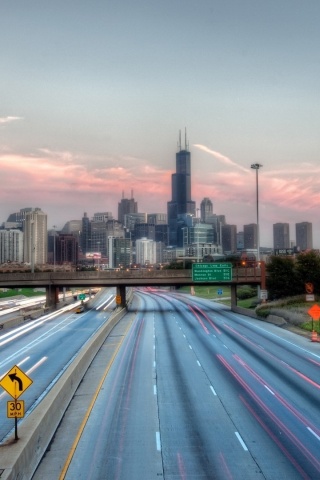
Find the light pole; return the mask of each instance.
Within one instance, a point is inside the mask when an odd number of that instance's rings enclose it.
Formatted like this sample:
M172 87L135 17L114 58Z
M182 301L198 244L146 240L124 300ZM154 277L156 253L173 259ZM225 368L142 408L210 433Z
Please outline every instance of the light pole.
M260 262L260 237L259 216L259 194L258 177L258 173L259 169L264 165L257 163L253 163L255 164L251 164L251 168L255 170L256 172L256 208L257 228L257 262Z
M54 259L53 267L53 271L55 272L56 256L56 233L55 229L57 228L56 225L53 225L54 233L54 256L53 261Z
M97 242L98 250L98 273L100 270L100 241Z
M35 265L35 253L34 236L34 220L31 220L31 233L31 255L31 273L34 273Z
M198 221L199 223L198 217L199 219L199 208L197 208L197 223L196 221L197 229L197 263L199 263L200 259L200 255L199 248L200 250L199 233L200 233L199 230L199 225Z

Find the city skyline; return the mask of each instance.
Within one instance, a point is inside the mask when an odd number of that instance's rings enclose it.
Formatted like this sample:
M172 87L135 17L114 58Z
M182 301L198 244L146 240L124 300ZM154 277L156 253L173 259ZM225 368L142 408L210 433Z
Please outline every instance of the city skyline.
M319 126L320 118L318 83L320 65L318 48L320 37L317 21L320 13L320 2L311 0L306 4L297 0L258 2L251 0L223 2L204 0L200 6L192 0L156 3L139 0L134 4L125 0L111 6L97 2L53 2L32 0L27 6L8 2L3 6L0 21L5 48L0 56L2 101L0 111L1 220L5 221L10 213L25 207L40 207L48 216L48 228L56 224L60 229L68 220L81 218L85 211L91 216L98 211L111 211L115 218L122 191L128 199L132 189L140 211L164 213L171 196L171 176L174 172L179 130L187 129L191 155L192 197L198 209L203 198L207 197L213 202L213 213L226 216L227 224L236 224L241 231L243 225L255 222L255 173L249 166L257 162L263 165L259 173L260 246L272 246L272 224L289 222L291 240L295 240L294 224L305 221L313 223L313 246L320 249L320 224L317 220L320 201Z

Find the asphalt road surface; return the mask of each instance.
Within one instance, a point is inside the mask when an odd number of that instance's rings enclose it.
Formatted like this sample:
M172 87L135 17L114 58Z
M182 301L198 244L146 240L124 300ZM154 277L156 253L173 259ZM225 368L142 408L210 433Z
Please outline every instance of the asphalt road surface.
M110 335L89 370L67 411L65 416L47 453L34 476L34 480L78 479L147 480L163 478L167 480L188 479L287 480L320 478L320 420L319 389L320 345L278 327L233 313L226 307L185 295L178 295L157 291L146 290L136 292L131 309Z

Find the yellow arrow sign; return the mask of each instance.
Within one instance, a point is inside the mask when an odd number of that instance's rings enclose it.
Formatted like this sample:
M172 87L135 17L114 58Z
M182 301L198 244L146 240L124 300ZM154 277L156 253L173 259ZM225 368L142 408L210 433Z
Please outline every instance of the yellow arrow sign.
M33 382L18 366L15 366L1 379L0 384L7 392L12 397L17 400L22 394Z

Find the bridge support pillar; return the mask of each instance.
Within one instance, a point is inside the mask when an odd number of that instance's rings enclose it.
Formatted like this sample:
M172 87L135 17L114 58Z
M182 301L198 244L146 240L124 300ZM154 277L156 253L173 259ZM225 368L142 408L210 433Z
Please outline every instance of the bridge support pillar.
M126 307L126 287L123 285L118 285L116 288L116 301L117 305L123 307L123 308Z
M233 310L233 308L237 306L237 285L235 284L231 284L231 310Z
M50 308L51 307L56 307L57 303L59 303L59 288L55 286L50 285L46 287L46 306Z

